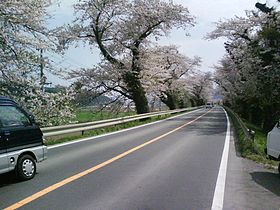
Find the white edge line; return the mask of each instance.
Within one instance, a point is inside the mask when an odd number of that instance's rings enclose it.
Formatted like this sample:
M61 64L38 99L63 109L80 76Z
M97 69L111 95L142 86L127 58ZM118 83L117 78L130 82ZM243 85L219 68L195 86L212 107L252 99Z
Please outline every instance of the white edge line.
M95 139L104 137L120 133L132 130L143 127L158 123L171 119L181 116L193 113L198 111L202 109L201 107L200 109L199 109L185 113L168 118L161 120L157 121L142 125L136 126L134 127L121 130L109 133L103 134L97 136L89 137L77 140L75 140L68 142L55 145L51 146L48 146L49 151L50 150L56 148L65 146L82 142L87 141L93 140Z
M227 121L227 130L226 135L223 152L221 161L218 175L215 190L212 205L211 209L214 210L219 210L223 209L224 196L225 190L226 178L228 159L229 154L230 136L230 124L228 116L226 111L223 109L225 113Z

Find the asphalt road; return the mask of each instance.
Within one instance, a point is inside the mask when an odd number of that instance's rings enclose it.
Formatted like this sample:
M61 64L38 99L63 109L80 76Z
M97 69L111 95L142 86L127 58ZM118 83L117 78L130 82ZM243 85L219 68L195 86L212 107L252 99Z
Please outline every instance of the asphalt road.
M38 165L38 173L33 180L17 183L8 175L0 175L0 210L49 187L50 192L24 205L19 209L107 209L121 210L130 209L211 209L219 168L224 147L227 125L227 121L224 111L219 106L209 110L203 109L163 121L138 128L115 134L77 143L49 149L48 160ZM91 168L93 170L85 175L80 175L68 183L63 185L60 181ZM53 184L60 183L61 187L55 189ZM124 155L113 160L111 160L120 154ZM143 145L135 149L138 145ZM93 169L97 165L101 166Z

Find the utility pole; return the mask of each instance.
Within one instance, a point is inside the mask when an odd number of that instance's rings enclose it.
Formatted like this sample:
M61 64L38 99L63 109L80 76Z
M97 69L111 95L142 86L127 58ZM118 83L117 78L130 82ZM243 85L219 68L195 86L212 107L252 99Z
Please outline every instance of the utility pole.
M44 86L46 82L46 76L44 74L44 62L43 53L43 49L40 49L40 83L42 92L43 92L45 91Z

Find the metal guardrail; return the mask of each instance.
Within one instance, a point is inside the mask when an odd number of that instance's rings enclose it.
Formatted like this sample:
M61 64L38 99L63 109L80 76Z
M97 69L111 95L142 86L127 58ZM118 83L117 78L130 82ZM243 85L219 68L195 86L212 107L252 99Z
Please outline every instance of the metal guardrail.
M252 130L248 129L244 123L241 119L234 111L229 108L224 106L224 107L228 113L229 112L230 112L232 116L236 119L242 130L245 135L246 139L250 140L254 142L254 136L255 132Z
M96 125L106 123L113 122L121 120L134 118L140 116L148 116L150 115L164 113L169 111L161 111L159 112L146 113L144 114L134 115L122 117L111 119L97 121L82 123L71 124L67 125L57 126L41 128L42 132L47 133L49 132L62 130L66 129L79 128L83 127Z
M202 108L202 106L198 107L193 107L189 108L170 111L165 111L149 113L136 115L117 118L92 122L75 124L60 126L49 127L43 128L41 129L43 133L44 137L53 137L58 136L75 133L81 132L82 134L86 131L109 127L111 126L123 124L125 123L143 119L148 119L148 118L160 116L168 114L181 113L181 112L190 111L197 109Z

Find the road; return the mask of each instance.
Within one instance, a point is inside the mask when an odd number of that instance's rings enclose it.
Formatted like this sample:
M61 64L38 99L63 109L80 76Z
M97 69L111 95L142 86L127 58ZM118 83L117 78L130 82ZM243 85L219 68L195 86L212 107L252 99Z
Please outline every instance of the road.
M227 118L222 108L216 107L210 110L202 109L166 120L129 130L81 142L52 147L49 149L48 160L38 165L38 173L33 180L17 183L8 175L0 175L0 210L10 206L25 209L118 209L211 209L214 197L218 195L218 199L223 195L223 191L216 195L215 191L222 157L224 149L227 129ZM23 203L16 203L24 199Z

